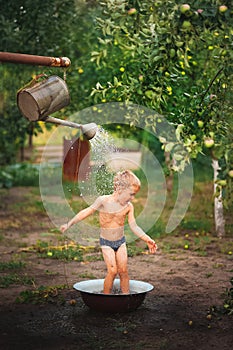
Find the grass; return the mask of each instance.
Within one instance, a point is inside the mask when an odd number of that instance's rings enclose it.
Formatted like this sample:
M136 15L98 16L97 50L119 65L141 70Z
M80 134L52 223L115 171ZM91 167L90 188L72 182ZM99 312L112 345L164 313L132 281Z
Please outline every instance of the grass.
M16 298L16 302L19 303L25 303L40 304L49 303L64 304L65 300L63 296L60 292L60 291L68 288L68 285L44 286L43 285L39 287L32 290L26 290L22 291L18 297Z
M11 273L4 276L0 276L0 288L6 288L10 286L11 285L33 285L34 281L34 277L30 277L26 275L20 275L15 273Z
M26 265L26 263L21 261L17 261L11 260L12 261L4 262L0 262L0 270L1 274L3 272L4 274L0 276L0 288L6 288L10 286L11 285L32 285L34 281L34 278L27 276L28 275L22 272Z
M8 270L18 270L24 268L26 265L26 263L21 261L12 261L14 260L7 262L0 262L0 272L2 272Z
M35 253L41 258L47 258L68 261L72 261L72 260L80 262L83 261L83 253L85 249L90 251L90 249L83 247L82 247L74 242L70 241L71 242L65 242L58 245L52 245L50 242L38 240L36 244L35 244L30 247L28 247L24 250L30 251Z

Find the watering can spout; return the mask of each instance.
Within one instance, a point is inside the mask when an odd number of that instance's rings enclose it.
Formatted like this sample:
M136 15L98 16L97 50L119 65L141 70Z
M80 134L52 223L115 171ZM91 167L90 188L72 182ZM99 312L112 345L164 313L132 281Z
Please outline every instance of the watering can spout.
M85 138L88 140L92 139L95 135L98 127L97 126L95 123L91 123L85 124L84 125L75 123L70 121L64 120L63 120L49 116L48 116L44 118L43 119L44 122L49 122L54 124L66 126L74 128L80 129Z
M96 124L94 123L87 123L89 124L85 124L81 126L81 129L83 134L86 138L86 139L90 140L91 139L96 135L97 129L98 128Z

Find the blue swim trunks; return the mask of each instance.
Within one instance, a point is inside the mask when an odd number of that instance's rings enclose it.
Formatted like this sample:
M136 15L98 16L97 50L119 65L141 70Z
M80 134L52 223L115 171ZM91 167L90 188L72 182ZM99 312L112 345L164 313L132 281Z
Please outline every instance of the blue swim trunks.
M125 236L124 235L121 239L113 241L108 240L101 237L100 238L100 245L103 246L108 246L110 247L116 252L122 244L126 242Z

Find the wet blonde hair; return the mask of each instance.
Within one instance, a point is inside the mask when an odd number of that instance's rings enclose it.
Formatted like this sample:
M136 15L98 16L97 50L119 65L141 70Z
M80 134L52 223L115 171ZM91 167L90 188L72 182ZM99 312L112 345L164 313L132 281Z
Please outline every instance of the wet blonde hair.
M114 187L114 191L118 190L122 190L132 187L134 188L135 192L138 192L140 188L141 184L140 180L138 178L134 173L129 170L125 170L125 171L118 172L114 177L113 182Z

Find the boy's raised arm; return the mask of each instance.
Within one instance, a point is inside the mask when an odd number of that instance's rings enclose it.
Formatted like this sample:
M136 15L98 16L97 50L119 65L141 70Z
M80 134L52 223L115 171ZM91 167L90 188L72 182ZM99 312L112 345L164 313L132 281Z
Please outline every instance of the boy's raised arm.
M63 233L73 225L83 220L94 213L95 211L99 209L102 203L101 199L99 196L94 203L90 206L82 210L73 217L68 223L61 226L60 229Z

